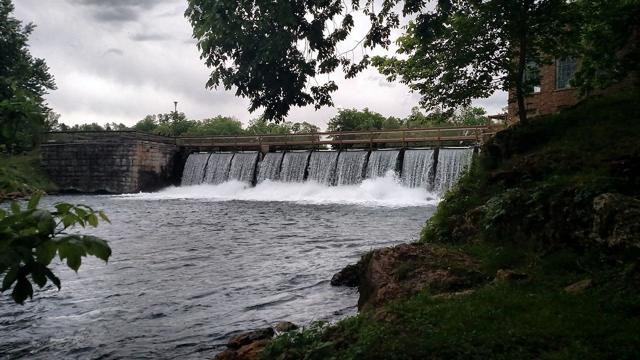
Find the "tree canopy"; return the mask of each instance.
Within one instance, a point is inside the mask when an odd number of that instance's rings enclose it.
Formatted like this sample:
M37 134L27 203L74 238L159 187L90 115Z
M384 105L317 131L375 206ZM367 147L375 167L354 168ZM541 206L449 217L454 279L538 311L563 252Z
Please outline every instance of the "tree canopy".
M522 121L526 121L524 98L529 87L524 75L529 62L544 63L555 57L578 56L585 57L585 69L577 78L585 87L606 84L597 77L616 80L616 75L624 74L633 56L618 56L629 42L633 26L637 26L638 0L521 0L515 1L493 0L411 0L353 1L333 0L322 1L190 0L186 15L189 19L203 59L212 70L207 86L236 89L236 95L249 98L251 112L263 107L266 119L282 120L293 106L314 105L318 107L332 104L331 93L338 89L334 81L317 82L318 75L332 73L341 66L348 79L372 63L391 80L397 78L422 95L421 105L430 110L437 108L451 109L469 104L472 99L487 97L497 90L515 89ZM340 46L354 30L355 13L364 13L370 29L358 44L364 48L389 47L391 30L400 26L400 18L412 19L405 33L398 41L400 57L377 57L372 60L366 55L356 60L351 51L340 52Z
M33 57L29 52L28 39L35 27L33 24L24 25L12 15L14 8L11 0L0 0L0 144L4 144L9 152L14 152L31 148L39 139L46 125L45 120L49 110L43 98L47 91L55 89L55 83L47 65L43 59Z

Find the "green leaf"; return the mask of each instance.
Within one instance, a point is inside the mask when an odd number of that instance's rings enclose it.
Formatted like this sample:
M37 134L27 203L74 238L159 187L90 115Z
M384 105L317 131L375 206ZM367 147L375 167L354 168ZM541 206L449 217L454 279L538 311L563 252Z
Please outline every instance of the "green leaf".
M46 276L45 271L46 268L41 264L37 263L32 263L31 265L30 263L31 272L31 276L34 282L35 283L41 288L46 284L47 280Z
M53 274L50 269L45 267L45 273L46 277L54 283L58 289L59 291L61 288L61 283L58 277Z
M77 223L78 222L78 218L74 215L70 213L66 215L61 219L65 228L69 227Z
M20 206L18 202L14 201L12 201L10 206L13 214L17 214L20 213Z
M16 280L19 269L19 267L15 266L10 268L10 269L5 275L4 280L3 278L2 288L0 288L0 292L3 292L9 289L13 284Z
M51 213L45 210L35 210L32 215L37 221L37 228L39 233L47 235L52 234L55 230L56 224Z
M31 199L29 200L28 207L29 210L33 210L36 209L39 203L42 196L42 192L36 192L36 193L32 195Z
M4 219L6 216L6 211L2 209L0 209L0 220Z
M58 252L61 260L66 260L67 266L77 272L81 264L81 257L86 255L85 249L81 244L76 241L80 239L76 236L70 236L63 239L61 243L58 248Z
M16 303L23 304L27 297L32 298L33 294L33 289L31 284L26 277L20 277L17 282L14 288L12 293L12 297Z
M76 207L74 208L75 212L80 219L82 219L86 218L87 214L87 211L79 207Z
M92 213L87 216L87 222L93 227L97 227L98 225L98 217L93 213Z
M35 251L36 260L40 263L46 266L51 263L56 254L57 250L57 245L55 242L48 240L38 246Z
M105 222L110 223L110 219L107 216L103 211L99 211L98 214L102 220L107 221Z
M86 249L88 254L95 256L104 261L107 262L112 252L106 241L97 237L91 236L83 236L82 239L84 246Z
M55 206L55 207L61 215L63 214L67 214L72 207L74 206L68 203L57 203Z

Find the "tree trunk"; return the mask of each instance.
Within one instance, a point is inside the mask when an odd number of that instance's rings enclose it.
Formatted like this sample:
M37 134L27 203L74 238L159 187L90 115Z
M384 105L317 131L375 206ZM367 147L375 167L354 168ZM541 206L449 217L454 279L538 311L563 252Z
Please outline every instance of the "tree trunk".
M528 124L527 114L525 100L524 78L527 61L528 31L528 24L529 2L528 0L524 0L522 3L519 28L519 42L517 67L516 82L516 95L518 106L518 113L520 122L524 125Z

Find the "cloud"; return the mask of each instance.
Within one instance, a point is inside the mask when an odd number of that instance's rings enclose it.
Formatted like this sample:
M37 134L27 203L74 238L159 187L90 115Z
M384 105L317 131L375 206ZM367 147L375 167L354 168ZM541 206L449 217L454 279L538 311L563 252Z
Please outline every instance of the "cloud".
M111 54L119 56L123 56L124 54L124 53L121 49L115 48L111 48L104 52L105 57L107 55L111 55Z
M144 11L148 11L168 0L68 0L74 3L90 7L92 10L92 14L95 19L101 22L110 23L115 23L130 22L138 20Z
M137 34L131 35L129 38L134 41L142 42L147 41L164 41L173 39L173 36L168 34L156 33L139 33Z

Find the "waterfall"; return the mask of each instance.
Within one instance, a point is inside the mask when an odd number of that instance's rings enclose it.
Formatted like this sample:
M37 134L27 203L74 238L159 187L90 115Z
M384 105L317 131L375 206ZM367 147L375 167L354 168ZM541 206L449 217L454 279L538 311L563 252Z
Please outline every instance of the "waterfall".
M337 185L347 185L360 183L362 181L368 154L366 151L341 151L338 157L336 174L337 172Z
M213 184L219 184L227 181L231 164L232 159L234 155L233 153L211 153L211 154L206 165L206 172L204 176L204 183Z
M332 185L334 181L338 155L338 151L313 151L310 157L308 168L308 179L325 185Z
M252 183L254 179L255 173L256 164L258 160L259 152L247 152L243 153L235 153L231 162L228 180L237 180Z
M402 168L402 181L405 186L427 188L429 183L429 179L433 168L433 150L429 149L422 149L418 150L405 150Z
M473 155L473 148L443 149L445 148L439 150L438 162L435 177L435 182L433 188L433 190L442 195L456 183L465 169L468 168L471 163Z
M259 164L259 170L257 180L257 184L265 180L278 180L279 178L280 170L283 159L284 153L280 152L271 152L266 154L263 160Z
M296 151L295 152L285 152L280 173L280 180L284 182L300 182L304 181L305 173L310 153L311 152L305 151L300 152Z
M389 171L395 171L398 159L399 154L399 150L379 150L377 151L372 151L369 158L367 166L367 178L383 177Z
M201 184L203 180L205 173L206 165L209 158L210 154L206 153L193 153L188 156L184 169L182 180L182 185L194 185Z

